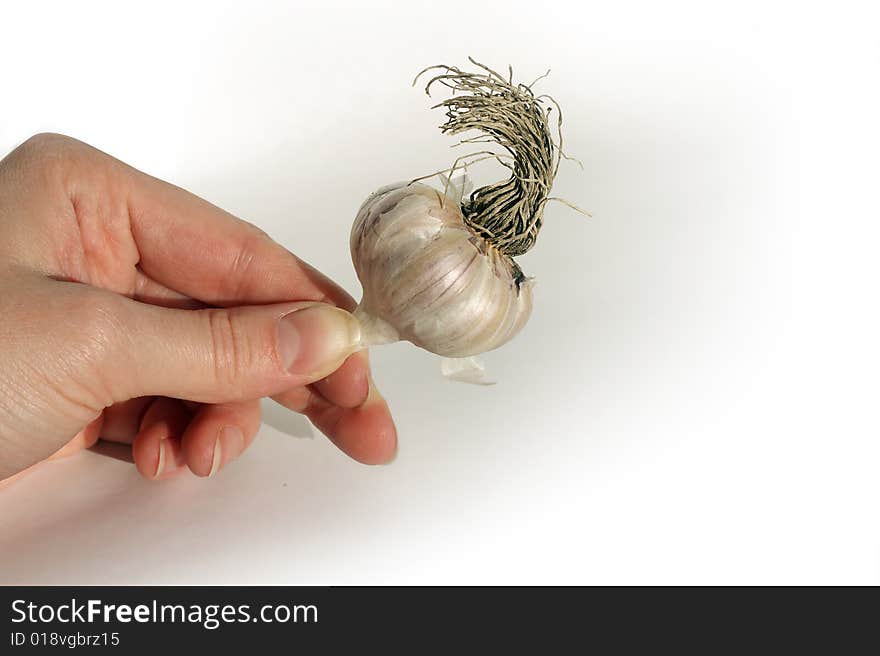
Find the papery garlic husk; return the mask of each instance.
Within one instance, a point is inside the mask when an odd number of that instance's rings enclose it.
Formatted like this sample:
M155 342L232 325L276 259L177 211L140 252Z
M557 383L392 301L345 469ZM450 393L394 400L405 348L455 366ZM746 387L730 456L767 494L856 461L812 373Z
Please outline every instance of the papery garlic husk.
M532 307L532 281L523 277L511 259L476 234L465 223L458 200L421 183L400 183L379 189L363 203L354 222L350 242L352 259L363 289L362 300L354 315L362 322L363 347L406 339L424 349L444 357L461 358L480 354L499 347L515 336L528 320Z

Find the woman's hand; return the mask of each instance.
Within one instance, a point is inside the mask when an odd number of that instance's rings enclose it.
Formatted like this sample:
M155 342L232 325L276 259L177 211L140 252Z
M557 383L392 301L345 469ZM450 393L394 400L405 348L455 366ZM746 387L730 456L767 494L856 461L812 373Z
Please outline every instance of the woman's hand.
M358 325L348 312L356 305L340 287L277 244L259 229L178 188L140 172L81 142L59 135L37 135L0 161L0 480L58 453L110 442L130 446L136 468L147 478L165 478L185 466L199 476L209 476L234 459L252 442L260 423L259 398L269 396L292 410L303 413L348 455L364 463L382 463L394 458L397 436L386 404L372 384L365 352L357 352Z

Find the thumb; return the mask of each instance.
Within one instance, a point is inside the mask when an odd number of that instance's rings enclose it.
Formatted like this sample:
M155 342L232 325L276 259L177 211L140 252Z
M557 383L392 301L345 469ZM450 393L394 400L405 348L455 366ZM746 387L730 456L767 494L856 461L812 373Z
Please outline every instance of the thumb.
M173 309L133 302L118 327L127 334L121 340L123 347L111 349L109 368L122 374L114 386L125 391L127 398L150 395L167 396L208 403L216 403L259 398L322 379L339 367L348 356L360 348L360 324L350 313L329 304L308 302L198 310Z

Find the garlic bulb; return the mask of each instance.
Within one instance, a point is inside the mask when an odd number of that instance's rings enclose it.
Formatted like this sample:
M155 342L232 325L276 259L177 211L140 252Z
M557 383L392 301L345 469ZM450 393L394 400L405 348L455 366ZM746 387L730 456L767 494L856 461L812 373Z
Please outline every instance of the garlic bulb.
M351 253L363 290L363 299L356 313L362 324L365 340L373 344L403 339L441 356L458 358L475 355L494 349L510 340L524 325L532 309L532 281L520 281L511 260L473 232L465 223L458 202L426 185L401 183L380 189L361 206L351 233Z
M458 380L485 383L484 370L471 356L497 348L515 336L524 326L532 310L533 284L512 259L533 247L543 221L543 213L562 155L561 129L555 142L547 118L558 105L549 95L534 96L531 85L513 84L513 73L505 77L470 59L481 70L472 74L446 65L424 69L438 71L425 87L427 94L436 82L453 90L452 96L436 106L445 108L447 120L440 129L449 135L475 130L482 134L459 143L494 143L507 152L481 151L460 157L451 169L378 189L363 203L354 222L350 242L352 259L363 289L362 301L354 314L362 322L363 346L406 340L435 354L464 360L443 363L444 375ZM469 192L452 184L454 171L480 160L495 159L510 171L510 178ZM417 181L438 175L446 182L443 193Z

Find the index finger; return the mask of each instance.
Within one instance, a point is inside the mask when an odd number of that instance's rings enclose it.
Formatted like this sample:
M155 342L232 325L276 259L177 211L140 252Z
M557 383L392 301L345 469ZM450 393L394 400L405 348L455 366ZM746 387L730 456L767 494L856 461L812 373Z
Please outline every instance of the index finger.
M127 210L130 233L138 252L138 267L150 279L168 288L209 305L226 306L273 303L294 300L305 300L331 303L352 310L355 302L341 287L274 241L262 230L201 198L181 188L142 172L84 143L65 138L76 152L76 196L90 195L99 206L102 198L122 198L124 203L103 209L104 216L114 213L119 206Z
M132 233L141 257L139 265L144 273L161 284L206 303L221 306L272 303L290 300L308 300L332 303L350 310L354 308L355 302L343 289L323 274L284 248L255 226L178 187L131 169L130 176L131 191L129 211Z

